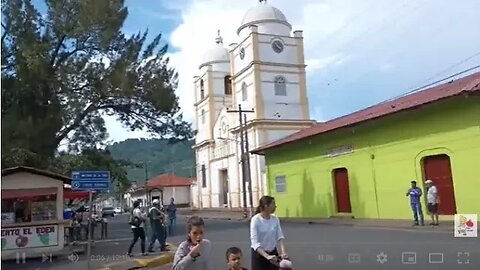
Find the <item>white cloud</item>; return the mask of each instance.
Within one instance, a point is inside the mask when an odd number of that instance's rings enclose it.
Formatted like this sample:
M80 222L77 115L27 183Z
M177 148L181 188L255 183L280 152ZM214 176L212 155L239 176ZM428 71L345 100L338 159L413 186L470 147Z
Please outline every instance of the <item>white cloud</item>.
M349 51L351 43L361 38L365 32L373 31L384 26L386 20L392 18L392 12L398 16L406 15L411 5L404 4L412 1L404 1L392 5L390 1L374 0L362 1L350 0L346 1L328 0L321 2L314 0L278 0L267 2L282 10L295 29L300 29L304 31L306 63L308 64L307 73L310 77L321 70L334 66L339 66L355 56L353 51ZM182 23L171 33L171 44L179 51L170 55L172 65L176 67L180 77L178 92L182 109L187 119L191 121L194 119L193 76L198 75L198 69L203 53L213 44L218 29L220 29L226 45L232 42L238 42L236 31L240 24L242 18L248 9L256 5L258 1L204 0L191 1L182 11Z
M352 108L366 107L378 99L397 95L410 89L403 89L452 65L462 59L477 52L480 45L480 36L473 34L479 31L475 11L480 9L480 0L465 0L461 4L448 0L401 0L397 1L383 0L295 0L269 0L268 3L282 10L295 29L304 30L305 51L306 61L309 65L307 69L311 116L323 121L339 114L351 112ZM178 51L169 54L172 66L179 72L180 80L177 94L186 119L192 121L194 116L193 76L198 75L198 66L204 52L213 44L218 29L220 29L226 46L232 42L238 42L236 31L245 12L251 7L257 4L258 0L183 0L181 1L168 1L168 8L181 11L182 21L171 34L171 43ZM478 57L438 76L446 76L478 62ZM344 99L355 100L355 105L334 106ZM401 72L400 76L395 74Z

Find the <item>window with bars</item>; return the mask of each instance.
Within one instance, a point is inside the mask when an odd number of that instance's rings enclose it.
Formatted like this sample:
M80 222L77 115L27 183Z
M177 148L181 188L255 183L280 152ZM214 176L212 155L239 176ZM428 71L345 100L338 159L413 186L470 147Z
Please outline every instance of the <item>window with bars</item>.
M200 99L204 99L205 95L204 86L204 81L202 78L200 81Z
M286 85L286 81L285 77L281 76L277 76L274 80L274 85L275 95L278 96L286 96L287 94Z
M241 91L242 89L242 101L246 101L248 98L247 85L244 81L242 84Z
M225 76L224 80L225 94L227 95L231 95L232 93L232 87L231 76L227 75L228 76Z
M282 193L286 192L286 178L283 174L282 176L276 176L275 179L275 192L278 193Z
M204 189L207 185L206 169L206 167L203 163L201 167L202 182L202 186Z

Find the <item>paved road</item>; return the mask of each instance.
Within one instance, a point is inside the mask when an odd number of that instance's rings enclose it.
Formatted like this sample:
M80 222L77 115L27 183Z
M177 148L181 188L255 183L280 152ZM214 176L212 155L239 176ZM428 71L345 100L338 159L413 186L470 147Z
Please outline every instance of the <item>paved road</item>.
M357 270L366 269L420 269L424 270L435 269L480 269L480 242L478 238L455 238L449 233L439 233L422 231L414 232L407 230L397 230L358 228L317 224L308 224L290 223L284 222L283 227L287 240L287 250L297 269L353 269ZM231 246L239 246L245 253L245 265L249 268L250 261L248 223L233 221L221 221L207 220L207 237L214 243L213 252L215 256L213 260L214 269L225 269L224 251ZM108 261L125 259L124 255L130 240L131 234L126 222L126 217L116 217L110 224L110 237L115 239L97 242L93 250L92 265L99 267ZM21 269L25 270L46 269L66 269L75 270L86 269L86 256L81 254L79 262L73 264L65 258L56 258L52 264L34 260L28 261L26 265L17 265L13 262L2 263L2 269ZM412 258L416 252L416 264L402 264L402 253L405 253L405 259ZM435 264L429 264L429 253L435 253L431 258L438 261L443 253L443 263ZM172 243L177 243L185 239L185 235L179 235L169 239ZM384 264L377 262L377 255L382 252L387 256ZM184 232L185 225L180 218L178 226L179 231ZM360 263L349 263L349 254L356 254L360 256L351 256L350 260L359 259Z

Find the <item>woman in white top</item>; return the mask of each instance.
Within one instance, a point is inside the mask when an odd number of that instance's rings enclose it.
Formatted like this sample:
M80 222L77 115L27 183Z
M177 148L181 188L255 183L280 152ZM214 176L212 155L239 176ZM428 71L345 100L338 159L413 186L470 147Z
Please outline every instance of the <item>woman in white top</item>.
M260 200L256 215L252 217L250 225L250 234L252 253L252 270L275 270L279 269L278 264L278 260L288 258L284 244L284 238L279 219L273 214L276 210L276 206L274 198L270 196L263 196Z
M141 242L141 249L142 255L146 256L147 254L145 251L145 237L146 239L145 233L144 226L146 219L146 217L142 212L139 206L140 206L140 202L139 201L135 201L133 205L134 208L131 214L129 223L133 232L133 240L130 245L128 249L128 255L132 257L132 250L139 238L140 238Z

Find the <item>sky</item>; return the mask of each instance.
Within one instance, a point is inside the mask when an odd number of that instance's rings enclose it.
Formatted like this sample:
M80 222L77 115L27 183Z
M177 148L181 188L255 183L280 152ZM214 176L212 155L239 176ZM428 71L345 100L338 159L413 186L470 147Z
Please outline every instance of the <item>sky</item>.
M348 114L407 92L413 89L480 64L480 40L478 20L479 0L452 1L448 0L281 0L267 0L268 4L280 8L293 26L293 30L303 30L307 73L307 88L312 118L318 121L325 121ZM204 52L213 45L219 28L226 45L239 40L235 32L248 9L258 4L258 0L126 0L129 15L124 25L124 32L131 34L148 28L152 37L160 31L169 45L170 64L179 72L179 85L177 93L184 116L189 122L194 119L192 76L198 75L198 66ZM109 140L120 141L130 138L148 137L147 133L141 131L131 132L111 117L107 119L107 129L110 135Z

